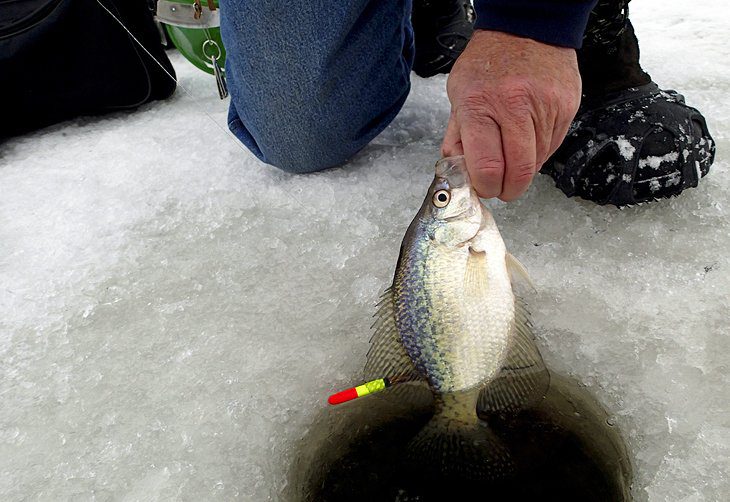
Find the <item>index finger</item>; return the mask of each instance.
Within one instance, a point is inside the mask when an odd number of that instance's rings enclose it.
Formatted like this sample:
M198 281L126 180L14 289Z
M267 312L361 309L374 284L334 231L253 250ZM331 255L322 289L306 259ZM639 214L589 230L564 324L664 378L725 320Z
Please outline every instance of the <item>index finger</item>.
M522 195L530 185L536 172L536 136L534 122L529 115L518 121L506 122L503 126L502 142L505 159L505 173L502 192L500 198L505 201L513 201Z
M460 132L467 169L470 175L471 181L478 195L484 198L498 197L502 192L505 163L502 147L501 128L494 119L488 116L482 116L476 117L467 115L460 118Z
M447 157L459 155L463 155L463 146L461 141L458 122L453 111L452 112L448 122L447 127L441 148L441 153L443 157Z

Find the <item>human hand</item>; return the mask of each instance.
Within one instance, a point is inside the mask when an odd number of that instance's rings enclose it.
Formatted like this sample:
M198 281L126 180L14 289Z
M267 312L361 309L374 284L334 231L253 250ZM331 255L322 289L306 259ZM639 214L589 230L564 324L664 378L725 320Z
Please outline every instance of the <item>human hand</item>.
M485 198L498 197L505 201L515 200L525 192L542 165L561 144L580 104L581 82L575 50L546 44L530 39L495 31L477 30L454 66L448 79L447 91L451 104L451 114L442 146L443 156L464 155L472 183L480 196Z

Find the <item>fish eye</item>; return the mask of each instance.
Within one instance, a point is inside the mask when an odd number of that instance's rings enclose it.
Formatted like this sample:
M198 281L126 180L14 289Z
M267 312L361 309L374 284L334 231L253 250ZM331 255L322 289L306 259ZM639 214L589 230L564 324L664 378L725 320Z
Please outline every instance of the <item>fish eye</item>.
M451 197L449 191L443 189L434 193L433 199L433 203L435 207L441 208L445 207L449 202Z

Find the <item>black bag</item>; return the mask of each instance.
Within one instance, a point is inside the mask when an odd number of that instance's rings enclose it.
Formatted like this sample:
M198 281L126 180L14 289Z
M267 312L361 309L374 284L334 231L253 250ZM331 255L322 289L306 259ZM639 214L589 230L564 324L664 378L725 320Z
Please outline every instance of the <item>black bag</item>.
M149 101L167 98L175 91L175 82L132 38L119 23L94 0L0 0L0 137L14 135L80 115L95 114L134 108ZM175 76L174 70L162 47L160 34L154 22L146 0L100 0L129 30L166 70L170 75Z

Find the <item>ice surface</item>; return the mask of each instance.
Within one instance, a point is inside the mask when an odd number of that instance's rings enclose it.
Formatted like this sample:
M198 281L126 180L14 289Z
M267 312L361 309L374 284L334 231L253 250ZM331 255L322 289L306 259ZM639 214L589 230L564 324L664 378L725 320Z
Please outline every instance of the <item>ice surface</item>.
M275 500L283 487L292 443L301 437L329 392L349 386L364 360L373 305L380 290L390 281L400 240L430 181L448 113L443 77L414 81L414 90L397 122L344 168L307 176L288 176L259 163L225 134L225 104L216 98L214 80L176 57L182 85L191 90L137 112L70 122L0 144L0 500ZM726 38L730 12L721 0L695 3L647 0L631 4L645 66L662 86L676 88L705 113L719 150L709 178L679 198L621 211L563 197L548 177L539 177L525 198L511 204L491 203L510 250L527 266L540 292L529 298L548 365L582 380L607 406L625 433L636 463L636 500L723 501L730 492L730 340L728 336L730 176L727 153L730 146L730 47Z

